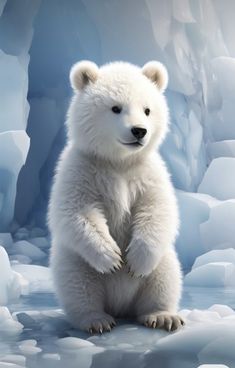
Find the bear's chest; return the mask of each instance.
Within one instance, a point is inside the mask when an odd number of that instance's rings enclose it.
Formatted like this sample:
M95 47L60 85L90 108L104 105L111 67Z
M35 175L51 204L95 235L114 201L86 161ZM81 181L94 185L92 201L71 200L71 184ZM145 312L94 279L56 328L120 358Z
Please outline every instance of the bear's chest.
M126 239L129 232L130 227L132 220L132 208L137 198L141 185L140 181L135 177L128 175L120 175L114 172L104 173L99 172L99 176L96 179L99 192L100 196L102 202L110 232L116 238L124 237Z
M108 173L105 175L100 175L98 184L99 188L99 192L102 198L103 203L110 211L114 211L118 215L122 215L126 212L129 214L133 200L133 194L135 190L133 183L130 179L114 173Z

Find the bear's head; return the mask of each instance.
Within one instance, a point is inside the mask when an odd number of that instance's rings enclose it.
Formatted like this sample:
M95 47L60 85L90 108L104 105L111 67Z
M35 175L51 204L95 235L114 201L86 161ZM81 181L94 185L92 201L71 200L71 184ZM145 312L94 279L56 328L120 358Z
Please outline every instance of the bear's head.
M164 138L168 129L168 110L165 98L163 94L168 82L168 75L164 66L156 61L148 62L141 68L126 62L115 62L107 64L99 68L95 63L88 61L80 61L71 68L70 81L75 93L70 106L67 120L69 139L81 150L103 158L114 160L121 160L146 153L156 149Z

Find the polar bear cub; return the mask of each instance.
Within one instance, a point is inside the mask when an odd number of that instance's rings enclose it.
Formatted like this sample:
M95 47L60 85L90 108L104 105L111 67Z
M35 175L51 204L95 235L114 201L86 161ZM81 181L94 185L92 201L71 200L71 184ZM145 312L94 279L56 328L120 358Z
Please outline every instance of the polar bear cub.
M50 262L57 296L69 319L74 326L92 333L97 332L110 331L115 324L115 317L125 317L132 318L149 327L175 330L185 322L176 314L181 292L181 270L174 246L179 224L177 204L171 180L165 165L157 150L164 138L168 129L168 110L166 101L163 93L168 83L168 73L161 63L154 61L149 62L141 68L126 62L113 62L99 68L94 62L82 61L74 65L71 70L70 78L74 93L69 109L67 120L68 137L67 144L58 162L50 199L48 214L48 222L52 237L52 245Z

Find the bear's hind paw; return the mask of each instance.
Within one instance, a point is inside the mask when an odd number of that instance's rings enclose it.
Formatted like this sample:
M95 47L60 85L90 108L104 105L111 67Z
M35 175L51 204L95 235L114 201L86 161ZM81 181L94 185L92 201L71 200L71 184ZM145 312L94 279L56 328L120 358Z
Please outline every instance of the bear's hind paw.
M138 319L139 322L147 327L154 328L160 328L170 332L170 331L174 331L185 325L185 322L180 316L168 313L169 312L157 312L155 313L147 314L139 316Z
M91 334L107 332L110 332L112 328L116 325L116 323L113 317L105 313L89 313L87 316L83 317L82 325L81 328Z

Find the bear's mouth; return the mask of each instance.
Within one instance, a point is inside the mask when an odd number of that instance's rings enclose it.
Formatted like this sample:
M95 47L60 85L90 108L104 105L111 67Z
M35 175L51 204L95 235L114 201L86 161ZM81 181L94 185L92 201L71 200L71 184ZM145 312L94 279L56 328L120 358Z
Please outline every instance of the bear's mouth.
M125 142L119 141L121 144L129 146L137 147L144 146L142 145L144 144L139 141L129 142Z

